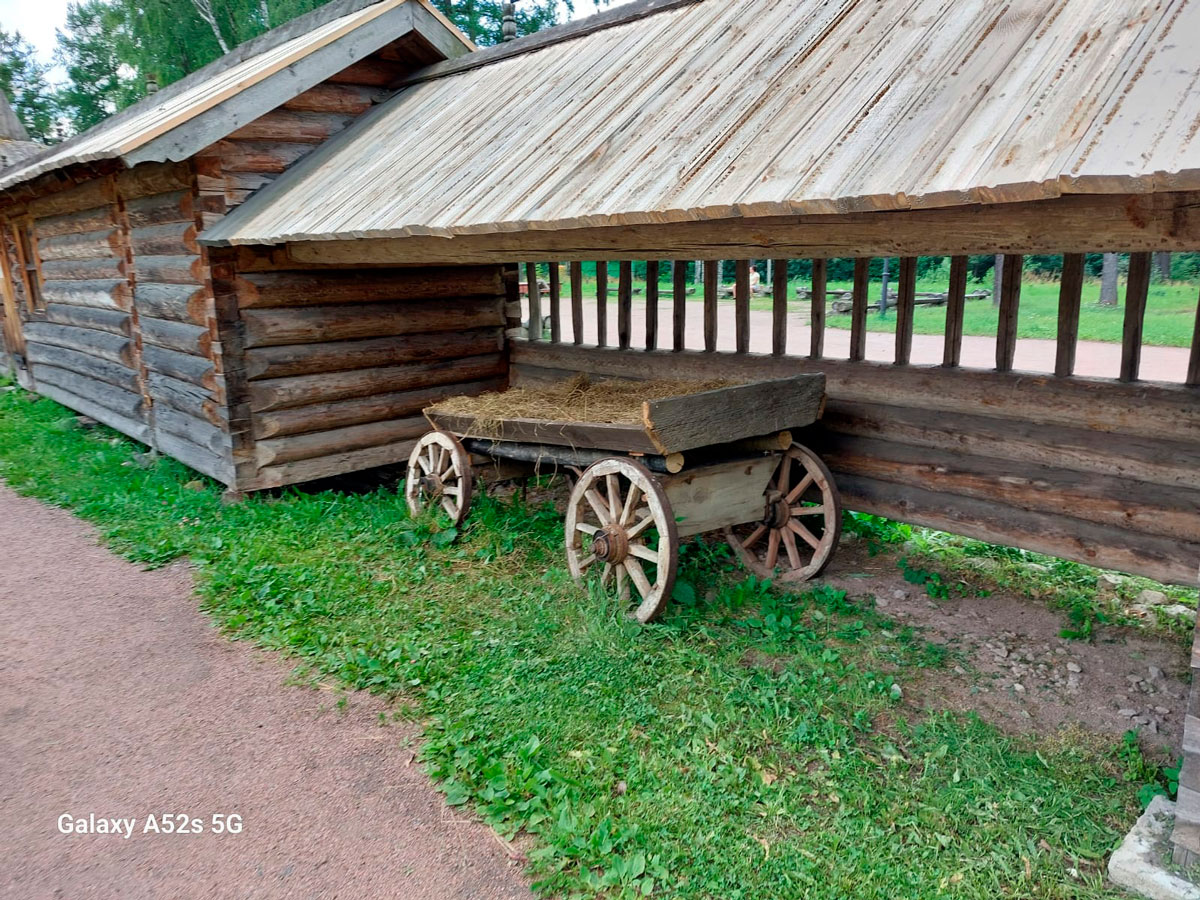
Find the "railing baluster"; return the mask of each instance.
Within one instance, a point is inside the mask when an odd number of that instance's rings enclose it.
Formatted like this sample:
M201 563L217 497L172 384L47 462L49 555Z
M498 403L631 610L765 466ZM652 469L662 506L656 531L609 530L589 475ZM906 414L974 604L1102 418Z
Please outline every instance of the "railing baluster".
M549 296L551 327L551 341L558 344L561 340L561 277L558 262L549 262Z
M750 337L750 260L737 260L735 264L735 316L736 350L738 354L745 354L749 352Z
M853 361L862 361L865 357L866 321L868 301L870 258L860 258L855 260L854 271L854 283L852 303L852 314L849 359Z
M772 330L772 354L779 357L787 353L787 315L788 293L788 261L777 259L772 262L773 277L772 292L773 301L772 310L773 315Z
M584 339L583 288L582 262L571 262L569 271L571 286L571 309L573 333L573 342L577 345L582 344Z
M1120 378L1121 382L1132 382L1138 380L1144 327L1144 320L1151 276L1151 255L1147 253L1135 253L1130 256L1124 319Z
M996 350L996 370L1000 372L1012 371L1015 354L1024 256L1017 254L1004 254L1003 259L1002 280Z
M913 337L913 323L915 312L917 265L917 257L902 257L900 264L896 313L895 354L894 362L898 365L906 365L910 363Z
M969 259L965 256L952 257L948 289L943 362L944 367L956 367L960 365L964 311Z
M684 350L685 345L686 312L687 292L687 262L677 259L673 264L673 350L678 351Z
M719 261L705 260L704 265L704 343L706 352L712 352L716 350L717 335L717 328Z
M527 337L531 341L542 341L542 333L541 297L537 279L536 263L528 262L526 266L527 289L529 314L529 321Z
M812 259L810 322L810 358L821 359L824 353L824 345L827 299L828 259Z
M597 346L607 346L607 341L608 263L606 262L596 262L597 333Z
M1068 377L1074 374L1076 357L1082 291L1085 269L1085 254L1064 254L1060 286L1055 374L1059 377Z
M1197 311L1193 335L1190 357L1185 382L1189 386L1200 386L1200 301L1198 301Z
M632 261L620 261L619 266L618 293L618 344L620 349L628 349L631 345L632 315Z
M646 262L646 326L645 349L652 350L657 349L658 315L659 287L659 261L655 260Z

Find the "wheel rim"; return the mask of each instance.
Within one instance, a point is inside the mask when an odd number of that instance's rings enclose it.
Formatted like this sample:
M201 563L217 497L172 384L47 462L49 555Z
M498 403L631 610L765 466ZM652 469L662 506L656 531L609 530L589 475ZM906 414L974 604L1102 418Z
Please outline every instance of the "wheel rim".
M840 498L832 474L818 456L799 444L793 444L783 455L764 493L765 507L763 518L756 522L726 528L727 539L746 567L759 576L785 582L806 581L819 575L829 562L840 538L842 514Z
M600 460L583 472L572 491L566 515L566 551L571 574L580 583L597 579L603 589L632 607L631 616L644 624L657 616L670 598L678 565L678 537L671 505L659 484L644 466L622 457Z
M405 497L411 514L415 517L421 514L435 500L456 526L463 522L469 510L473 488L469 457L459 441L451 434L440 431L431 431L420 438L409 459L405 488Z

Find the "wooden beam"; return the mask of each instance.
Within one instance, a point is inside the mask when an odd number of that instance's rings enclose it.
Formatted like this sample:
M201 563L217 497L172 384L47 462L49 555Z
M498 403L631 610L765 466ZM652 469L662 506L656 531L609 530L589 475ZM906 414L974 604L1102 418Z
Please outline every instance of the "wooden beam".
M648 260L646 264L646 322L645 349L652 350L657 349L659 286L659 260Z
M628 260L619 262L618 297L618 345L620 349L628 349L631 345L632 315L632 262Z
M557 343L561 341L561 287L560 264L554 260L549 263L549 295L551 326L551 341Z
M1047 201L970 205L950 208L778 217L754 217L670 223L532 230L443 237L421 236L290 243L287 251L297 262L344 264L404 263L425 265L507 261L515 256L584 260L600 255L681 260L748 258L848 257L1091 252L1099 248L1117 251L1193 251L1200 247L1200 192L1177 192L1152 195L1067 195Z
M1131 254L1128 274L1123 332L1120 380L1124 382L1136 381L1139 374L1145 315L1151 276L1151 255L1147 253Z
M1085 261L1084 254L1064 254L1060 286L1055 375L1065 377L1074 375Z
M1200 303L1198 303L1188 367L1185 382L1188 386L1200 386Z
M1004 254L996 355L996 369L1000 372L1012 371L1016 345L1020 296L1024 259L1022 255Z
M712 352L716 350L717 338L717 325L719 262L715 260L706 260L704 264L703 280L704 294L704 343L706 352Z
M748 353L750 342L750 260L740 259L735 262L735 328L737 353Z
M606 347L607 343L608 265L607 261L595 261L596 273L597 333L597 346Z
M954 256L951 262L947 302L943 367L958 367L961 360L963 321L965 309L965 297L968 274L969 261L967 256Z
M772 354L776 356L784 355L787 350L787 315L788 293L788 260L776 259L772 264L773 283L772 288Z
M528 339L532 341L542 341L542 328L541 295L537 277L536 264L532 262L526 262L526 271L529 316L528 333Z
M810 358L819 359L824 356L824 336L826 321L828 263L827 259L812 259L810 326L811 331L810 342Z
M569 273L571 294L571 309L573 336L573 344L578 345L583 343L584 328L583 305L583 287L582 262L576 261L570 263Z
M676 260L673 267L673 350L680 351L684 349L685 343L687 288L687 262Z
M851 331L849 357L850 361L861 361L865 359L866 321L868 301L870 258L857 258L854 265L854 283L853 290Z
M907 365L911 358L916 293L917 257L905 257L901 259L898 283L898 290L896 314L895 361L896 365Z

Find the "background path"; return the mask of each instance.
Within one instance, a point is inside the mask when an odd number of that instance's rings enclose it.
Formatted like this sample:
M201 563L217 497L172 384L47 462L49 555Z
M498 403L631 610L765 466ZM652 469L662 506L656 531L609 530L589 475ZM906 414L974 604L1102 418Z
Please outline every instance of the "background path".
M276 656L227 641L199 610L186 566L147 573L98 546L91 528L63 510L49 508L0 488L0 896L18 898L293 898L528 898L532 894L493 832L446 807L408 748L419 732L413 724L379 725L380 701L352 694L347 710L336 709L336 693L285 686L290 667ZM178 835L141 833L148 814L186 813L209 820L213 813L238 813L245 824L241 835ZM56 823L60 814L137 817L132 836L60 834Z

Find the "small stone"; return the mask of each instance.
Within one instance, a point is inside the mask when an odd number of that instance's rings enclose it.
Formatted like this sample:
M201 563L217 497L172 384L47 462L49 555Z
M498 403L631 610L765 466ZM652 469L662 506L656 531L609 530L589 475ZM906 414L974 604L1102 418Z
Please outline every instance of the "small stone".
M1083 668L1077 663L1072 661L1067 663L1066 667L1069 672L1074 673L1081 673Z
M877 608L886 608L889 606L889 602L886 598L878 597L876 599L876 604Z
M1170 709L1166 707L1159 706L1154 707L1154 711L1161 716L1165 716L1170 714Z
M1014 691L1019 694L1025 694L1026 690L1025 686L1019 682L1015 682L1013 686Z
M1123 583L1122 577L1113 573L1102 573L1098 579L1098 585L1101 586L1116 587Z
M1153 734L1158 734L1159 728L1158 724L1155 720L1151 720L1146 727L1149 732Z
M627 784L623 779L617 782L615 787L615 791L617 795L623 795L627 792L628 788Z
M1159 680L1163 678L1163 671L1156 666L1150 665L1148 669L1149 676L1151 680Z
M192 480L185 483L182 487L186 490L197 491L203 491L205 487L204 482L197 480Z
M898 700L902 699L903 693L901 685L893 683L890 689L890 695L894 700Z
M962 667L956 665L953 669L954 672L959 675L965 675L967 674L966 670Z
M909 595L907 591L899 589L892 591L892 599L899 601L907 599Z
M1173 604L1160 609L1163 614L1173 618L1184 619L1195 624L1197 617L1197 611L1181 604Z
M1133 718L1136 714L1136 710L1131 708L1123 708L1118 710L1118 715L1124 718Z
M1005 647L1001 645L1001 646L995 648L993 652L995 653L998 658L1002 659L1006 659L1009 655L1009 650Z
M1150 724L1151 718L1144 716L1136 716L1131 718L1133 723L1141 726L1145 726Z
M1166 603L1167 598L1165 594L1159 591L1149 589L1145 589L1141 591L1136 599L1137 604L1145 606L1160 606Z

